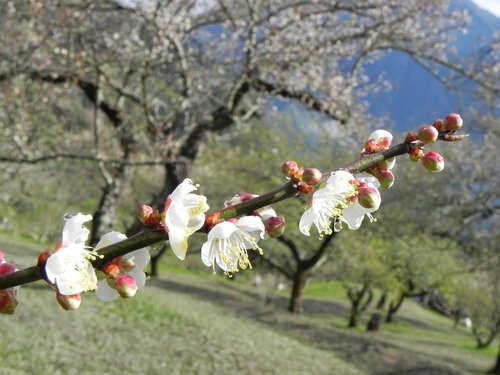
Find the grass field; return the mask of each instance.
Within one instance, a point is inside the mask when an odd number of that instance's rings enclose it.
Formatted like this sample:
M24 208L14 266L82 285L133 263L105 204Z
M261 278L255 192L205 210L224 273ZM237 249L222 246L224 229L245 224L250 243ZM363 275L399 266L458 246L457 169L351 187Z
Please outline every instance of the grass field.
M109 303L100 302L91 294L84 295L82 306L75 312L65 312L56 303L54 292L42 282L24 286L18 292L22 304L14 316L0 316L0 374L289 374L479 374L493 365L495 348L484 351L474 350L474 341L465 329L453 329L451 320L423 309L411 301L406 301L395 323L383 326L380 332L370 333L345 328L348 305L335 284L312 284L302 317L285 312L286 296L277 296L269 303L264 303L262 296L243 280L231 282L209 275L197 275L183 272L163 272L158 280L153 280L133 299ZM0 236L0 248L5 250L9 260L16 260L20 266L30 266L43 246Z

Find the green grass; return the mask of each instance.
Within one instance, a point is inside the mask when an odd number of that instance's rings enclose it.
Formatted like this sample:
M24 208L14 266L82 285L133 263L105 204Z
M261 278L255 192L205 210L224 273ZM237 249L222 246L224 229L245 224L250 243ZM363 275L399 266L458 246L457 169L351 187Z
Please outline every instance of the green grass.
M81 309L68 313L58 306L54 293L43 281L21 287L19 291L20 306L16 314L10 316L0 315L0 374L296 374L479 374L493 365L496 352L495 346L479 351L474 348L474 340L466 328L453 329L451 320L427 310L410 300L406 301L393 324L385 325L377 333L365 333L364 327L372 309L364 315L357 329L346 329L348 306L342 286L335 282L312 284L308 288L304 315L298 316L285 312L286 296L276 296L271 304L265 304L248 282L248 275L232 281L211 274L210 270L194 267L191 271L182 268L168 256L160 267L161 279L152 281L132 299L106 303L100 301L91 293L84 294ZM44 246L20 241L16 238L0 236L0 248L16 250L7 252L9 261L19 257L29 266Z

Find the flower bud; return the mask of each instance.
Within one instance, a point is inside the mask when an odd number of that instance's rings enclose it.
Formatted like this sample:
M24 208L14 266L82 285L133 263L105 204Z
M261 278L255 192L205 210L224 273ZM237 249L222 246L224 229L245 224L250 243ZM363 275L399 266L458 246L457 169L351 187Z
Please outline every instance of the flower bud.
M269 236L269 237L274 238L281 236L284 232L285 228L285 219L282 217L278 217L274 216L276 217L271 217L265 221L265 227L266 231Z
M115 288L122 298L128 298L133 297L136 293L138 289L137 283L136 283L135 279L128 275L123 275L118 277L115 281Z
M156 226L161 224L163 217L163 216L158 210L154 210L145 220L145 224L151 225L152 226Z
M435 152L427 152L422 159L422 163L426 170L430 172L439 172L443 170L444 168L444 159L439 153Z
M377 152L378 150L376 142L374 139L370 139L366 141L364 145L364 151L369 154Z
M148 205L139 205L136 210L137 215L139 219L142 223L145 223L146 221L153 212L154 211L152 207Z
M0 264L0 277L8 275L16 271L17 271L17 267L10 263L5 262Z
M5 261L4 253L0 250L0 264L4 263Z
M121 256L118 264L121 270L125 272L129 272L133 270L135 268L135 264L133 260L133 259L122 257Z
M410 160L416 162L423 158L424 154L423 150L419 148L415 148L410 151L409 156Z
M377 169L380 170L391 170L395 165L395 161L396 163L395 157L394 157L387 159L377 163Z
M448 131L454 131L458 130L462 127L463 123L463 121L460 116L459 114L453 113L447 116L445 120L445 130Z
M441 119L438 119L434 121L433 125L439 133L445 131L445 120Z
M298 188L299 194L307 195L308 194L312 193L314 190L313 186L310 185L302 181L298 183Z
M416 133L410 132L408 132L405 138L405 142L412 142L417 140L417 136Z
M380 184L380 188L382 189L386 189L390 188L394 184L395 178L394 174L391 171L387 170L381 170L378 175L379 176L376 176Z
M305 168L303 172L302 177L303 181L308 184L311 185L315 185L319 183L321 181L322 177L322 172L315 168Z
M64 295L57 292L56 297L57 300L61 307L65 310L74 310L78 309L81 303L81 296L80 294L68 295Z
M381 197L378 189L374 186L370 184L365 183L361 183L358 188L358 192L357 197L359 204L363 207L369 209L378 209L380 205L381 201Z
M17 301L16 295L17 291L13 288L7 288L9 289L0 290L0 313L5 314L13 314L19 304L18 299Z
M426 126L421 127L418 132L417 135L417 139L422 142L425 143L432 143L436 141L437 139L439 134L437 129L433 126L429 125L424 125Z
M284 162L281 167L281 171L288 177L291 177L291 175L297 172L299 167L298 168L298 164L294 161L286 161L288 162Z
M121 271L120 267L116 264L112 263L109 263L102 268L102 270L106 275L108 278L115 279L119 277L121 272Z

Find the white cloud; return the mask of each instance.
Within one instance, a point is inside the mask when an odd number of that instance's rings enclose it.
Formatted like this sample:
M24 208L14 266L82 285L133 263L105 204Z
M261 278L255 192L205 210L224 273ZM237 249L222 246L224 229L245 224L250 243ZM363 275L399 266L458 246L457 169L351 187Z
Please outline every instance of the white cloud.
M471 0L479 6L487 10L493 14L498 17L500 17L500 0Z

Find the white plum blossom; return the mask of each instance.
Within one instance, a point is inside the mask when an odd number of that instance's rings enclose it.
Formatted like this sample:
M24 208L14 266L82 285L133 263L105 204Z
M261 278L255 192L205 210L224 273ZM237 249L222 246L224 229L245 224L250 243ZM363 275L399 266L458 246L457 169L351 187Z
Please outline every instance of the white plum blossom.
M146 279L146 275L144 269L150 261L150 255L148 247L133 251L113 260L112 263L117 265L120 269L122 275L131 277L135 280L138 289L142 289L145 285ZM114 280L105 278L98 280L97 285L96 296L103 301L112 301L118 298L120 295L113 285ZM104 234L97 244L95 248L97 250L101 248L127 239L127 235L114 231Z
M265 228L262 219L257 216L246 216L236 220L230 220L222 222L214 226L208 234L208 240L202 245L201 254L201 258L204 264L208 267L213 267L215 272L215 263L227 274L237 272L239 268L244 269L251 266L248 256L248 249L258 250L261 255L263 250L257 245L258 240L264 238Z
M79 213L69 218L65 217L66 223L63 230L61 247L47 259L45 269L47 278L51 283L55 284L59 293L63 295L72 295L87 291L95 290L97 286L97 278L93 267L90 261L95 259L98 254L84 246L90 232L82 223L92 220L92 216Z
M204 225L205 217L205 213L209 208L206 197L202 195L192 194L197 188L190 179L185 179L172 193L167 199L165 206L165 216L163 220L163 224L168 232L169 236L170 245L175 255L182 260L185 259L188 246L188 237L199 229Z
M380 196L378 196L378 202L374 206L370 208L366 208L361 205L358 201L358 199L351 200L348 206L344 210L341 220L348 225L349 229L354 230L358 229L361 225L365 215L373 222L375 220L371 214L371 213L376 211L380 206ZM367 185L369 188L377 190L380 185L377 179L371 175L366 173L363 173L356 175L356 180Z
M313 194L310 206L303 214L300 219L299 228L304 235L309 236L312 224L315 225L320 236L325 235L332 234L332 221L334 221L334 227L335 231L340 230L340 223L344 210L348 205L349 198L355 195L355 189L351 182L355 180L354 176L346 171L340 170L332 173L326 182L326 186L318 190Z

